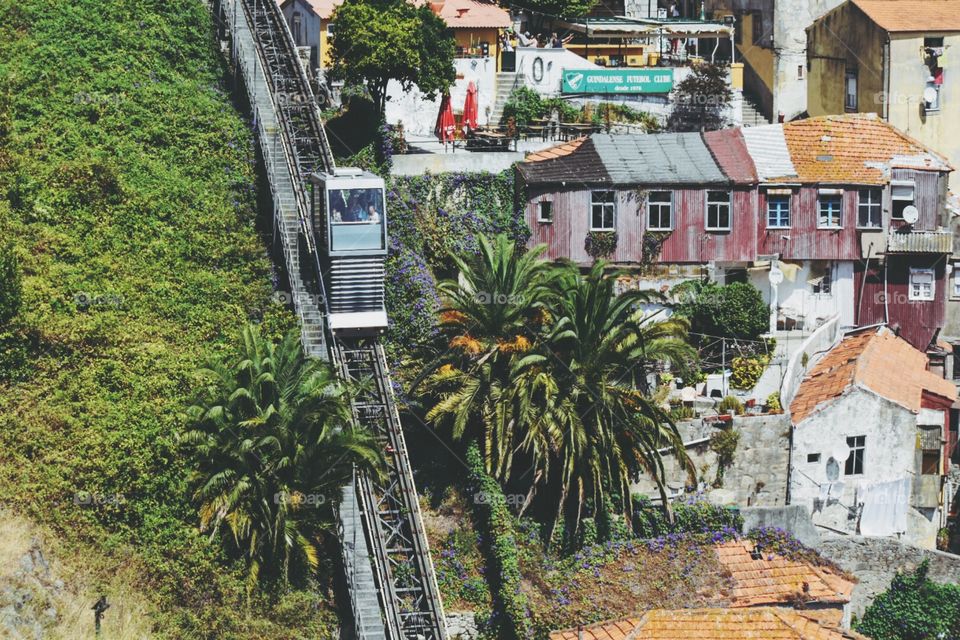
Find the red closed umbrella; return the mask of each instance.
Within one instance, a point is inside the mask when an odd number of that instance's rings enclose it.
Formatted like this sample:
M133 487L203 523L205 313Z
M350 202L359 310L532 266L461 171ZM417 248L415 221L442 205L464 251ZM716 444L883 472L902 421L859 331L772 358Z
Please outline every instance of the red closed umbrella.
M454 140L456 125L449 94L444 94L441 103L435 130L435 134L441 142L446 142Z
M468 86L463 111L463 122L464 126L472 130L477 128L478 124L478 111L477 88L472 80Z

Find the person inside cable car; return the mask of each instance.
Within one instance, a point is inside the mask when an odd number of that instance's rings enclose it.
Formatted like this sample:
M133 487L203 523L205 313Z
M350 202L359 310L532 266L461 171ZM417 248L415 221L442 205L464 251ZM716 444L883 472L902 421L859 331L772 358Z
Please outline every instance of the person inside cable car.
M376 208L375 204L370 204L368 208L367 217L368 222L375 224L380 222L380 215Z

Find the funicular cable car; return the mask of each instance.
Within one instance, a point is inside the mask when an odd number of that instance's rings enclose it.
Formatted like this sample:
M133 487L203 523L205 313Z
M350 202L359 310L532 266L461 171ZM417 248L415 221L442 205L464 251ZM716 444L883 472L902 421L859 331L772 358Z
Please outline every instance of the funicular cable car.
M378 335L387 329L387 320L384 295L384 265L387 252L387 234L384 181L374 174L353 168L338 168L332 173L316 173L311 175L311 220L316 239L328 302L330 330L337 335Z

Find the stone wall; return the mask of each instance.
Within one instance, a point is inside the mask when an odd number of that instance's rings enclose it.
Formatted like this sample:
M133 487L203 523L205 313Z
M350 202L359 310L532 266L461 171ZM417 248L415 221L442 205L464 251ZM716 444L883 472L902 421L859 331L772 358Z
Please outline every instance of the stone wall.
M858 536L837 536L822 539L817 549L823 555L836 563L846 571L855 575L859 581L853 592L851 611L854 616L860 617L876 596L888 588L897 571L913 571L925 558L930 560L929 578L933 581L947 583L960 583L960 556L942 552L928 550L902 543L892 538L866 538Z
M743 528L744 533L760 528L779 528L788 532L803 544L814 549L820 544L820 536L819 532L812 522L809 511L801 505L788 505L780 507L752 507L740 509L744 521Z
M723 484L720 488L711 487L717 475L717 456L709 447L709 437L719 429L700 420L678 423L678 428L687 448L687 452L694 464L700 488L706 492L710 500L720 504L744 507L757 506L780 506L785 505L790 451L790 426L788 418L782 414L778 415L742 416L734 418L733 428L740 432L740 440L731 467L725 470ZM687 477L672 454L664 455L664 465L669 493L681 494L687 486ZM658 495L654 481L644 474L632 487L632 492L654 497Z

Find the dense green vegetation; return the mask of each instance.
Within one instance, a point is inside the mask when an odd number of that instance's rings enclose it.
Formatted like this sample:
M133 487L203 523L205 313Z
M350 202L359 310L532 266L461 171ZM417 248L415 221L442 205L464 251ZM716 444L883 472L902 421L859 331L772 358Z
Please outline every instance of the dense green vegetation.
M270 263L255 229L253 154L249 129L231 106L208 12L197 0L103 1L0 0L0 238L12 243L23 274L22 308L0 333L0 500L53 529L91 573L108 576L126 568L157 606L156 633L162 637L322 637L326 605L310 592L289 592L245 605L244 562L231 560L202 534L186 482L185 458L173 439L198 381L193 371L205 360L231 350L230 339L248 320L268 316L274 326L290 325L270 304Z
M854 627L857 631L877 640L932 640L936 639L953 640L960 637L960 585L935 583L928 578L929 561L925 560L913 573L898 573L892 582L890 588L874 600L860 621L855 622Z
M686 363L695 356L685 340L686 322L645 318L640 306L655 299L649 292L632 291L613 296L616 274L607 273L601 261L585 276L571 266L556 266L541 259L538 250L523 252L504 234L492 239L480 238L479 254L454 258L460 278L442 282L441 289L445 303L434 348L437 356L425 366L422 377L427 422L448 433L463 449L476 442L484 459L485 471L502 483L526 495L518 511L521 516L529 507L547 527L543 536L549 541L575 546L583 517L608 518L607 503L612 500L618 513L629 512L629 478L642 470L661 480L663 471L658 451L666 447L682 452L679 435L667 414L649 397L646 378L652 362Z
M207 383L195 405L188 410L190 425L182 440L194 450L197 467L191 476L200 510L201 531L220 532L223 543L246 563L249 594L266 581L273 589L295 583L309 586L321 564L327 565L339 550L336 535L328 535L329 545L320 553L325 533L332 534L334 518L331 506L340 498L341 487L350 483L355 469L376 475L382 455L371 434L353 429L349 392L326 361L305 358L300 342L299 329L290 330L277 344L263 337L258 326L249 326L243 330L241 352L233 362L212 361L201 373Z

